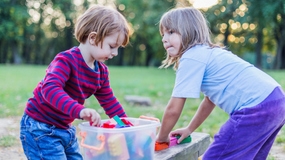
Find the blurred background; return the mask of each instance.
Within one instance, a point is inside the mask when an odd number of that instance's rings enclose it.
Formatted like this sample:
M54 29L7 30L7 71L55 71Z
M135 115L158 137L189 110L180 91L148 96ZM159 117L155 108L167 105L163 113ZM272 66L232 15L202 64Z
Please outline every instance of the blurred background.
M118 56L105 62L109 67L113 90L129 116L134 117L145 115L161 119L165 107L171 95L175 78L175 72L171 69L157 69L165 57L165 51L162 44L158 26L160 18L166 11L175 7L190 6L200 9L208 20L208 24L212 32L212 42L225 46L235 54L263 70L275 79L285 89L285 0L0 0L0 120L4 118L1 124L7 124L10 128L0 127L0 160L5 154L9 159L18 152L23 158L23 154L18 137L19 132L18 121L23 113L28 98L32 96L33 89L45 74L45 70L56 54L79 44L75 39L73 33L76 20L91 4L99 4L112 6L124 15L130 24L132 33L129 45L124 48L120 48ZM228 115L217 106L209 117L196 131L208 133L212 136L217 132L222 124L228 119ZM175 128L186 126L196 111L203 97L192 99L186 102L183 112ZM276 138L274 147L279 147L280 149L272 149L268 160L273 160L275 156L274 151L285 158L285 127ZM131 104L124 100L126 95L137 95L150 98L152 102L151 106L143 106ZM94 97L93 97L84 102L84 106L94 108L100 113L103 119L108 118ZM13 121L15 125L7 123L6 117ZM13 149L14 145L21 149ZM82 122L78 119L77 124Z
M212 40L217 43L227 47L234 53L258 67L264 69L285 69L285 0L176 0L59 0L1 0L0 5L0 64L21 64L48 65L58 52L68 49L79 44L74 37L73 32L74 24L78 16L84 12L90 5L95 4L111 5L119 11L126 17L132 28L132 34L129 46L120 49L117 57L105 63L109 65L118 66L159 66L164 58L165 54L158 28L159 20L163 13L174 7L189 6L193 6L200 9L208 20L209 26L213 34Z

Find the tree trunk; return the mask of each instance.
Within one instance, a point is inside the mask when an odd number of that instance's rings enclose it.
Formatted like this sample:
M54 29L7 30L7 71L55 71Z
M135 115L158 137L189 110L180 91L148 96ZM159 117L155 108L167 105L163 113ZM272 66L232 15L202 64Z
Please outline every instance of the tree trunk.
M264 28L258 28L257 35L257 42L255 47L256 59L256 67L261 69L262 67L262 54L261 50L262 50L263 39L263 35L262 30Z
M275 27L274 32L275 30L275 38L277 42L277 50L275 59L274 64L274 69L285 69L285 36L285 12L283 12L279 14L281 18L279 23L276 24L279 24Z
M151 48L152 47L147 44L146 45L146 53L145 66L149 66L152 58L153 56L152 57L153 54Z
M69 27L66 27L65 30L66 44L67 45L63 48L67 48L65 49L72 47L73 37L73 32L72 34L73 30L73 29L70 25ZM68 20L71 22L72 22L72 20Z
M22 60L19 54L18 48L18 44L16 40L12 40L11 46L10 46L12 51L13 61L14 64L21 64Z
M134 42L133 46L132 44L132 49L133 51L130 57L131 57L130 60L129 64L132 66L136 65L136 61L138 50L138 46L137 42L140 42L138 41L136 42Z
M7 62L8 54L8 46L10 45L5 44L8 42L6 41L1 41L0 46L0 63L6 63Z
M280 69L285 69L285 45L283 42L282 50L280 54L281 54L281 57L280 55L281 59Z
M224 35L225 39L224 40L224 46L227 47L229 46L227 46L228 44L228 37L230 34L229 27L227 27L225 32ZM229 26L229 25L228 24L228 26Z
M280 38L278 42L277 40L277 50L274 62L274 67L272 68L276 69L280 69L281 67L281 62L282 48L283 40L281 37L281 40Z
M124 48L120 47L118 50L118 61L117 65L122 66L123 66L124 56Z
M282 14L281 15L282 19L281 22L280 32L281 34L280 39L281 41L280 43L281 47L280 45L281 50L279 54L280 54L280 69L285 69L285 13L284 13Z

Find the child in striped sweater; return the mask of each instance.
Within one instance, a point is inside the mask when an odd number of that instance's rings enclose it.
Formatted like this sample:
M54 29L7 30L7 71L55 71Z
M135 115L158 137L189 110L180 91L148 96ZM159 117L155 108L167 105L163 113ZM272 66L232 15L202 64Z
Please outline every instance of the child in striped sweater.
M94 95L107 115L111 118L116 115L123 117L127 116L123 108L114 95L109 80L109 72L107 66L102 62L117 56L119 47L128 45L129 39L129 27L125 18L117 11L113 9L98 5L89 8L83 15L79 17L75 26L75 36L80 45L57 54L46 70L46 74L42 81L39 82L33 92L33 96L28 101L21 122L20 133L20 137L25 154L28 159L83 159L79 151L75 127L70 124L76 119L81 119L92 122L90 123L95 126L100 125L101 117L95 109L84 107L84 100Z

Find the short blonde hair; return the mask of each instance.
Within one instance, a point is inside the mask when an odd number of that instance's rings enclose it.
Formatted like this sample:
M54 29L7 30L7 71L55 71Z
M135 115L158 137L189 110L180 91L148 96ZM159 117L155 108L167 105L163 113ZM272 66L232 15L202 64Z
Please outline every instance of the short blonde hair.
M91 7L85 12L85 13L78 18L75 27L74 35L78 42L83 43L85 43L88 37L91 32L97 32L96 36L95 43L97 46L99 42L103 42L104 38L108 36L117 32L122 32L124 35L124 40L122 45L123 47L127 45L129 41L130 31L129 25L128 24L124 16L116 10L112 8L100 5L95 5Z
M171 30L181 35L181 43L182 41L181 47L179 53L177 57L171 57L167 55L166 59L162 61L162 66L161 64L160 68L166 68L173 64L174 64L173 68L176 70L178 68L178 64L179 60L183 53L192 47L197 44L204 44L208 45L212 47L215 45L211 43L210 36L210 30L207 24L207 22L203 14L199 10L192 7L187 7L183 8L179 8L173 9L167 12L161 17L159 27L160 34L163 35L163 31L164 29L169 30Z

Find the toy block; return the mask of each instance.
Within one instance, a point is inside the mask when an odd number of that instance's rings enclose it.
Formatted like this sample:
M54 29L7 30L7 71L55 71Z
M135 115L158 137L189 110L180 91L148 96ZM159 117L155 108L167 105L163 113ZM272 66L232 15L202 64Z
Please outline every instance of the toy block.
M119 157L119 159L123 159L126 160L130 158L127 146L126 141L124 134L116 134L111 136L110 136L108 140L107 139L108 143L109 151L112 156Z
M180 137L180 135L176 135L178 136L174 136L170 137L170 139L169 143L165 142L156 142L155 145L155 151L158 151L166 149L170 147L182 144L191 142L191 140L192 140L190 135L184 139L178 144L177 141Z
M170 137L169 147L177 145L191 142L191 136L190 135L188 136L184 139L178 144L177 142L178 140L181 136L179 135L174 136Z
M113 118L117 123L119 126L125 126L125 124L117 115L113 117Z
M169 146L170 147L174 146L178 144L177 141L178 139L175 137L170 137Z
M192 138L191 139L191 135L188 136L179 143L180 144L188 143L191 142ZM180 135L178 135L176 136L177 140L180 138Z
M155 142L155 151L158 151L166 149L169 147L169 143L165 142Z

